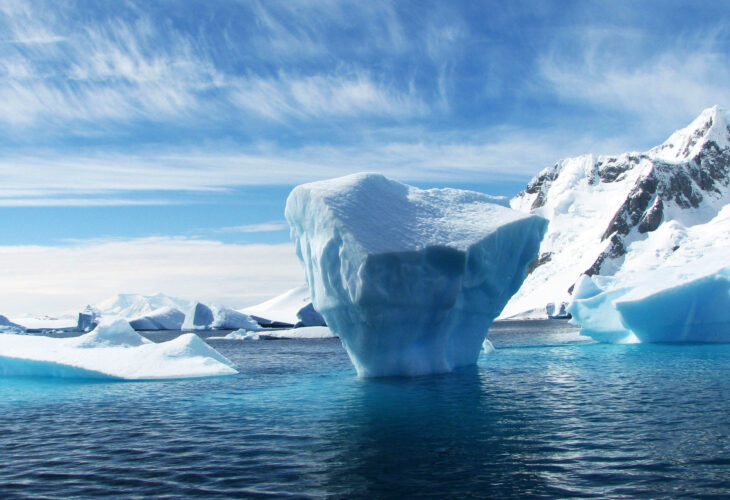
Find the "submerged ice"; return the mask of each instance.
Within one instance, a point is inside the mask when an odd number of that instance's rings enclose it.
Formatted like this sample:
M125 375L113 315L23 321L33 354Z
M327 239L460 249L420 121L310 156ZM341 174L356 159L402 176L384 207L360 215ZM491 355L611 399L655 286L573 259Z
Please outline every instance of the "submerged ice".
M294 189L287 200L286 217L311 290L314 308L322 315L333 332L340 337L359 374L363 376L412 375L445 372L476 362L489 326L524 280L527 266L535 257L547 223L543 218L518 212L494 203L492 197L474 192L452 189L423 190L390 180L378 174L357 174L341 178L301 185Z
M232 363L194 334L184 334L168 342L154 343L139 335L124 319L103 320L93 331L75 338L58 338L14 334L0 335L0 376L27 376L142 380L188 378L232 375L238 373Z

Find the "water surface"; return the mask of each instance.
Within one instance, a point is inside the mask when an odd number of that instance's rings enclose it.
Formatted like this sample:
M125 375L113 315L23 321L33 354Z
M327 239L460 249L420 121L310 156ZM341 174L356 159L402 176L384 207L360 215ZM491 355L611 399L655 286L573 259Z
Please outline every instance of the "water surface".
M478 367L443 376L358 380L338 340L209 341L241 368L241 375L227 378L157 382L88 382L46 379L0 379L0 497L139 496L197 497L393 497L488 497L727 496L730 491L730 411L730 345L607 345L591 343L561 321L497 323L490 334L497 352L480 358ZM154 341L170 337L170 333L149 335Z

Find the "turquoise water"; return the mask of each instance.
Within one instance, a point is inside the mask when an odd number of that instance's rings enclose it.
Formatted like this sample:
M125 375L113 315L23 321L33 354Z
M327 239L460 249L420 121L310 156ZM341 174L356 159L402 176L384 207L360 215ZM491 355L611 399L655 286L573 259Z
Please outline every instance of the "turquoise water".
M727 496L730 492L730 345L602 345L586 341L561 321L498 324L491 333L497 352L479 359L478 367L448 375L407 379L358 380L338 340L244 342L219 340L208 341L238 365L243 373L229 378L143 383L0 379L0 497L139 496L197 497L432 497L486 497Z

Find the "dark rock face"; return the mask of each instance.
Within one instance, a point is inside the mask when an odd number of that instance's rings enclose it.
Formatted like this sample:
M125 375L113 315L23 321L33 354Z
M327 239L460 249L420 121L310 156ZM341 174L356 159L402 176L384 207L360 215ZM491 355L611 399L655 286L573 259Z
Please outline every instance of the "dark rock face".
M531 209L535 209L544 205L546 200L546 193L551 183L556 179L559 172L559 165L557 164L550 169L543 172L530 182L524 192L528 194L533 194L538 193L532 205Z
M602 240L610 240L607 247L586 272L589 276L601 273L601 268L606 260L619 258L625 256L626 250L623 238L634 229L643 234L656 230L663 223L666 204L673 204L682 209L697 209L706 197L721 193L721 187L727 187L730 182L730 149L721 150L715 142L709 140L694 158L684 163L674 164L653 159L649 172L638 180L625 201L617 211L602 236ZM616 166L610 170L610 178L621 169ZM623 164L628 169L635 157L629 156L629 161ZM696 145L696 134L690 143ZM649 159L644 154L638 159Z
M526 273L527 276L540 266L546 263L551 261L553 254L550 252L541 254L532 261L528 266Z

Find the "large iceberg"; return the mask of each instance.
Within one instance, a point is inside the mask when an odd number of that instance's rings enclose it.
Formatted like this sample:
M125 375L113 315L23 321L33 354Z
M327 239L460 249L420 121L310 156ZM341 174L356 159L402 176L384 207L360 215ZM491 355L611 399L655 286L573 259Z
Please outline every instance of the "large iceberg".
M285 213L298 254L303 263L314 306L323 316L332 331L340 337L358 373L363 376L416 375L452 371L455 367L475 364L489 326L523 281L528 264L534 259L547 224L541 217L521 213L493 203L493 198L479 193L453 189L423 190L390 180L379 174L358 174L299 186L288 197Z
M136 333L125 320L103 320L92 332L73 338L56 338L15 334L0 335L0 376L27 376L142 380L192 378L231 375L238 373L233 364L194 334L184 334L168 342L154 343Z
M190 303L185 300L168 296L160 293L153 295L129 294L117 294L97 304L88 306L78 314L78 321L77 328L82 331L90 331L98 324L101 318L111 319L116 318L124 319L130 322L135 329L142 330L175 330L180 328L184 319L184 311L190 307Z

